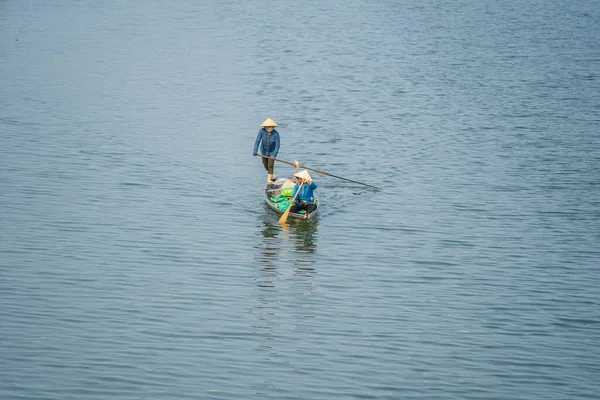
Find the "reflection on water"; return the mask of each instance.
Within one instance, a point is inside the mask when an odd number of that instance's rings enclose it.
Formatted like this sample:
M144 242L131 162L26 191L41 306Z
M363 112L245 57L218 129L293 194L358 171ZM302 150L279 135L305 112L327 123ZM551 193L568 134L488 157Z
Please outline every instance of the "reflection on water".
M263 253L257 257L260 262L269 262L275 260L279 260L287 256L286 261L295 260L300 265L313 258L302 255L316 252L316 240L318 224L318 218L309 222L298 220L288 219L287 223L282 226L278 222L279 215L274 213L265 206L265 212L261 217L261 231L263 239L262 245ZM275 249L276 255L271 251ZM293 246L293 251L289 246Z
M259 339L256 345L258 351L272 355L290 349L278 349L277 344L283 330L288 329L290 317L294 320L293 329L305 333L312 330L312 321L314 317L311 305L315 294L314 279L317 273L314 267L317 236L317 221L290 221L284 227L278 224L279 216L265 207L265 213L260 216L258 229L262 235L257 235L256 245L259 276L256 280L257 294L257 305L254 311L257 320L253 327Z
M295 241L296 250L301 253L304 252L313 253L315 250L315 236L317 224L316 220L308 222L295 220L288 220L287 224L282 225L276 224L283 230L282 234L286 239Z
M278 222L278 216L265 208L266 212L261 218L261 227L262 239L257 245L258 253L256 258L259 263L265 279L266 288L272 286L271 280L278 276L278 264L285 264L295 266L295 276L308 276L315 272L313 267L314 261L313 254L316 250L316 242L318 222L314 220L309 222L292 220L282 226Z

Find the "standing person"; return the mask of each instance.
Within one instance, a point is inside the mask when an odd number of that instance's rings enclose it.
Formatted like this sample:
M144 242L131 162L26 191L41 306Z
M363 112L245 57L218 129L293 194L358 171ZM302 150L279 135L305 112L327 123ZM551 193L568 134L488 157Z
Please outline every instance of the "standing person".
M279 133L274 128L278 126L271 118L267 118L260 126L262 127L259 131L255 141L253 153L254 157L258 155L258 148L260 144L261 154L270 158L261 157L264 166L267 171L267 182L272 184L272 177L274 169L274 163L280 147L280 140Z
M318 207L314 202L314 196L313 191L317 188L317 184L313 182L307 170L303 170L300 172L293 175L298 179L298 183L295 186L292 195L293 199L298 191L298 194L295 201L290 210L291 213L297 213L302 210L306 211L304 217L309 218L311 213Z

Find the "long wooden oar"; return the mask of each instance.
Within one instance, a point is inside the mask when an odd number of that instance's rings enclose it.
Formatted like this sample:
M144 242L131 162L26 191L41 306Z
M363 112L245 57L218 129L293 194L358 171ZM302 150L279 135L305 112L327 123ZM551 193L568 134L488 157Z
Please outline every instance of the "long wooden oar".
M286 221L290 212L291 208L295 201L296 197L297 197L304 182L302 182L296 193L296 194L290 202L290 206L288 208L280 218L278 222L280 224L284 224Z
M334 175L330 173L305 166L301 165L298 165L299 168L303 168L309 170L325 175L340 179L351 182L367 186L379 191L383 190L382 189L378 187L364 183L352 180L342 177ZM296 164L291 162L275 158L274 159L274 160L280 162L294 166L296 166ZM268 156L266 156L259 154L261 157L266 158L271 158Z

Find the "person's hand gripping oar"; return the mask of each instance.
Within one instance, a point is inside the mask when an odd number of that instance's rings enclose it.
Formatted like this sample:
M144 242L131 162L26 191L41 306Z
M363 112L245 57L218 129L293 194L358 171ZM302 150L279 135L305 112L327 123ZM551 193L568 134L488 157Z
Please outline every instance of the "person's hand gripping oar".
M299 193L304 183L303 181L298 189L298 190L293 198L290 202L290 205L281 217L278 222L279 224L283 224L286 222L292 206L295 202L295 200Z

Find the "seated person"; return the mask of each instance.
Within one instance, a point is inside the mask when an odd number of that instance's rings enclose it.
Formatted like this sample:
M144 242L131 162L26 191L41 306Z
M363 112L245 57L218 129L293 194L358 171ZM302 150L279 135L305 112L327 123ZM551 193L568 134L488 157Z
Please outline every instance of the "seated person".
M292 195L292 198L298 194L290 210L291 213L297 213L302 210L306 211L304 217L309 218L310 214L318 207L314 202L314 196L313 191L317 188L317 184L313 182L307 170L303 170L300 172L294 174L298 181L294 188ZM298 191L300 187L300 191Z

